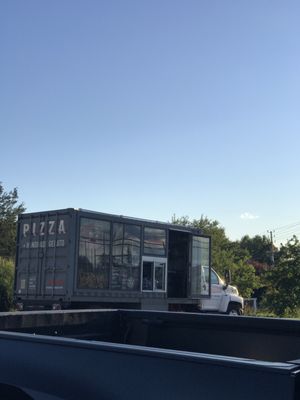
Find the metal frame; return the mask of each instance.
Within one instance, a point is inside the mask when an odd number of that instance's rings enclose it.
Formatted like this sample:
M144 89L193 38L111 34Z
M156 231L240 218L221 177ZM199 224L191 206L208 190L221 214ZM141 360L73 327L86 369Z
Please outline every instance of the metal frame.
M141 280L140 278L141 285L140 283L141 292L146 292L150 293L154 292L165 293L167 292L167 283L168 265L168 261L167 257L144 256L143 256L142 255L141 274ZM153 267L152 286L153 290L144 290L143 287L143 265L144 261L149 262L153 262ZM163 290L159 289L155 289L155 265L156 261L158 263L164 263L165 265L164 278L164 288Z
M204 234L199 235L192 233L190 235L190 263L189 267L188 286L188 290L189 298L194 299L198 298L197 296L193 296L192 293L191 285L192 275L192 254L193 240L193 236L198 236L200 237L209 239L209 266L208 264L209 272L209 287L208 294L202 294L201 292L200 298L210 298L211 296L211 237L208 235L202 235Z

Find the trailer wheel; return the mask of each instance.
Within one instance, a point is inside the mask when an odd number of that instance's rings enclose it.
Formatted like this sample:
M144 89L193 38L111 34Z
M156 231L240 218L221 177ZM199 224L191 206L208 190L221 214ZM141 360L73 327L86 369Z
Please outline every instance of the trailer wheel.
M242 309L240 304L239 304L231 303L233 304L229 304L227 311L227 314L233 316L238 316L242 315Z

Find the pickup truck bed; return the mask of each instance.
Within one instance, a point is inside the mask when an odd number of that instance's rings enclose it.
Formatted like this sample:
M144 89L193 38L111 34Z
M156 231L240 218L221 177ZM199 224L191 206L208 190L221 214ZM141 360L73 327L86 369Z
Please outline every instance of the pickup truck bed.
M42 400L75 399L168 399L215 400L221 398L227 400L295 400L300 398L300 321L165 312L116 310L82 310L74 311L26 312L0 314L0 399L37 399Z

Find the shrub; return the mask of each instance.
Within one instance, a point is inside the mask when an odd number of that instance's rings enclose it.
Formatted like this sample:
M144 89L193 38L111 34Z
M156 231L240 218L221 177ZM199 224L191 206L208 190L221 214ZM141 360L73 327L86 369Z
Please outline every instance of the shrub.
M13 260L0 257L0 311L6 311L10 310L13 304L13 293L14 271L14 265Z

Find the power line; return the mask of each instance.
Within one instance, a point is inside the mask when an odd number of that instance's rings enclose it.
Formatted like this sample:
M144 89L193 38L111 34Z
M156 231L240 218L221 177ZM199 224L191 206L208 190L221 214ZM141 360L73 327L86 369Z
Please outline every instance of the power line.
M299 234L300 231L298 227L298 229L294 229L286 232L280 233L282 232L276 233L276 230L275 233L276 237L284 237L289 236L295 234Z
M295 234L297 234L299 232L299 228L295 228L288 231L282 232L277 232L275 231L276 236L289 236Z
M300 222L297 222L293 223L279 227L272 229L276 231L282 230L285 231L283 230L287 230L296 226L299 226L300 224Z
M278 237L288 237L290 236L299 234L299 230L295 231L293 231L281 234L276 234L276 233L275 231L275 236Z
M294 232L293 234L287 235L275 235L275 239L273 240L287 240L292 239L293 236L300 237L300 232Z
M274 229L275 232L274 239L275 242L288 240L292 238L294 236L299 236L300 234L299 232L300 222L293 222L295 223L288 224Z
M279 235L288 235L292 232L299 232L300 228L300 226L296 227L296 226L293 228L287 229L284 231L276 231L275 229L276 234Z

